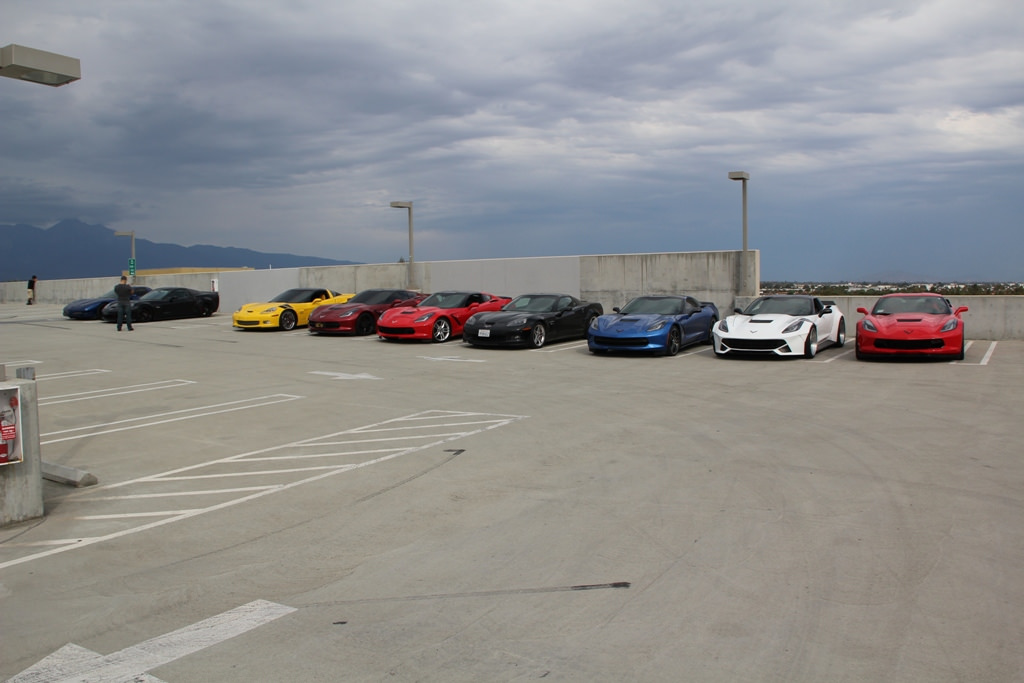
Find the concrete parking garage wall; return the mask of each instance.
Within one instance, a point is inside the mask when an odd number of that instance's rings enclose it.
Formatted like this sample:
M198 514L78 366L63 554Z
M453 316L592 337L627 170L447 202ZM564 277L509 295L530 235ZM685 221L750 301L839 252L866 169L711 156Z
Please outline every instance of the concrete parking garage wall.
M749 251L745 264L742 251L719 251L577 256L428 262L414 263L416 282L423 291L472 288L510 296L533 291L561 291L603 304L608 311L637 295L684 292L702 300L714 301L723 315L750 301L757 288L743 283L759 283L760 253ZM245 302L263 301L290 287L323 286L347 293L375 287L404 287L407 281L408 265L395 263L285 269L275 269L150 275L137 278L137 283L151 287L173 285L209 291L215 282L221 297L220 314L229 315ZM964 317L970 339L1024 339L1024 296L995 296L991 297L949 297L955 305L967 305L970 310ZM117 277L67 280L40 280L36 294L41 303L59 304L108 292L117 281ZM834 297L851 326L859 317L856 306L871 307L875 297ZM19 303L25 300L24 281L0 283L0 303Z

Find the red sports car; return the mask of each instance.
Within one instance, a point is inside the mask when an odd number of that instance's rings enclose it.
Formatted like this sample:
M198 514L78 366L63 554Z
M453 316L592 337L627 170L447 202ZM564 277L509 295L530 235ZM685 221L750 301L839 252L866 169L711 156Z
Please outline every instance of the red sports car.
M932 293L888 294L879 298L870 312L862 307L856 310L865 316L856 325L856 357L860 359L911 355L963 359L965 346L964 325L961 315L969 309L965 305L954 310L942 295Z
M331 304L317 307L310 316L308 329L311 334L369 335L375 331L378 318L388 309L403 306L414 306L428 296L427 294L398 289L369 289L361 292L347 302L340 304Z
M430 340L438 343L447 341L454 336L461 336L465 322L472 315L478 312L499 310L510 298L482 292L442 291L431 295L415 306L394 308L386 311L380 318L376 327L379 338L391 340L407 339Z

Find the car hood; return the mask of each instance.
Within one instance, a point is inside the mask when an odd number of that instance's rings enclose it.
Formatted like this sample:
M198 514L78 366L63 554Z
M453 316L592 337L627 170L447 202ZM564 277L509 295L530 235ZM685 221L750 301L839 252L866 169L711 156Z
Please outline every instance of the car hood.
M542 314L519 311L491 311L479 313L474 315L476 324L485 325L500 325L507 324L517 319L528 319Z
M658 314L612 314L599 316L597 320L597 331L604 333L611 332L625 334L645 332L656 323L661 320L669 320L671 317Z
M942 326L954 316L947 314L905 313L879 316L870 315L867 317L881 333L901 331L905 330L912 331L918 330L925 331L939 330Z
M750 337L766 336L770 335L774 336L781 334L784 329L797 320L802 319L810 321L812 316L794 316L786 314L758 314L753 316L741 315L728 316L727 321L730 336L742 335Z
M296 305L290 303L280 302L259 302L255 303L247 303L241 306L240 311L248 313L258 313L271 307L286 308L292 308Z
M93 298L89 299L77 300L67 304L66 308L70 310L79 310L106 305L115 300L110 298Z
M429 306L431 307L401 307L387 310L381 317L382 322L395 321L400 321L409 322L421 316L429 314L436 313L441 310L437 307ZM449 311L458 309L443 309Z
M318 318L322 316L338 316L352 310L360 310L367 306L361 303L340 303L338 304L321 304L313 311L313 316Z

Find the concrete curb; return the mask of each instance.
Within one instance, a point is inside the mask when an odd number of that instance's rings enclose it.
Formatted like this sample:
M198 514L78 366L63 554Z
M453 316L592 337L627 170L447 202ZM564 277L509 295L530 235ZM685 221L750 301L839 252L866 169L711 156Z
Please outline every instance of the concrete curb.
M84 487L96 485L99 481L94 475L86 471L66 466L50 463L43 461L42 466L43 478L58 483L79 487Z

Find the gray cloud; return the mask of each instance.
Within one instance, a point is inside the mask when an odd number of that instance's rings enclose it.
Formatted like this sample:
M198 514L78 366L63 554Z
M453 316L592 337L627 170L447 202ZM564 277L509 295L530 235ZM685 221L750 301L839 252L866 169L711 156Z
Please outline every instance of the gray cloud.
M5 80L0 86L7 135L0 151L0 222L45 225L70 216L136 232L155 241L216 244L371 261L394 261L405 253L405 222L387 203L395 198L415 200L418 259L433 259L739 248L739 186L725 179L728 170L751 171L751 247L761 249L764 278L858 278L899 271L947 279L1024 279L1014 254L1021 252L1019 190L1024 142L1024 20L1012 0L887 2L693 2L593 0L553 4L528 1L335 3L327 0L253 5L218 1L146 3L9 0L5 13L6 40L78 56L83 64L83 81L55 90Z

